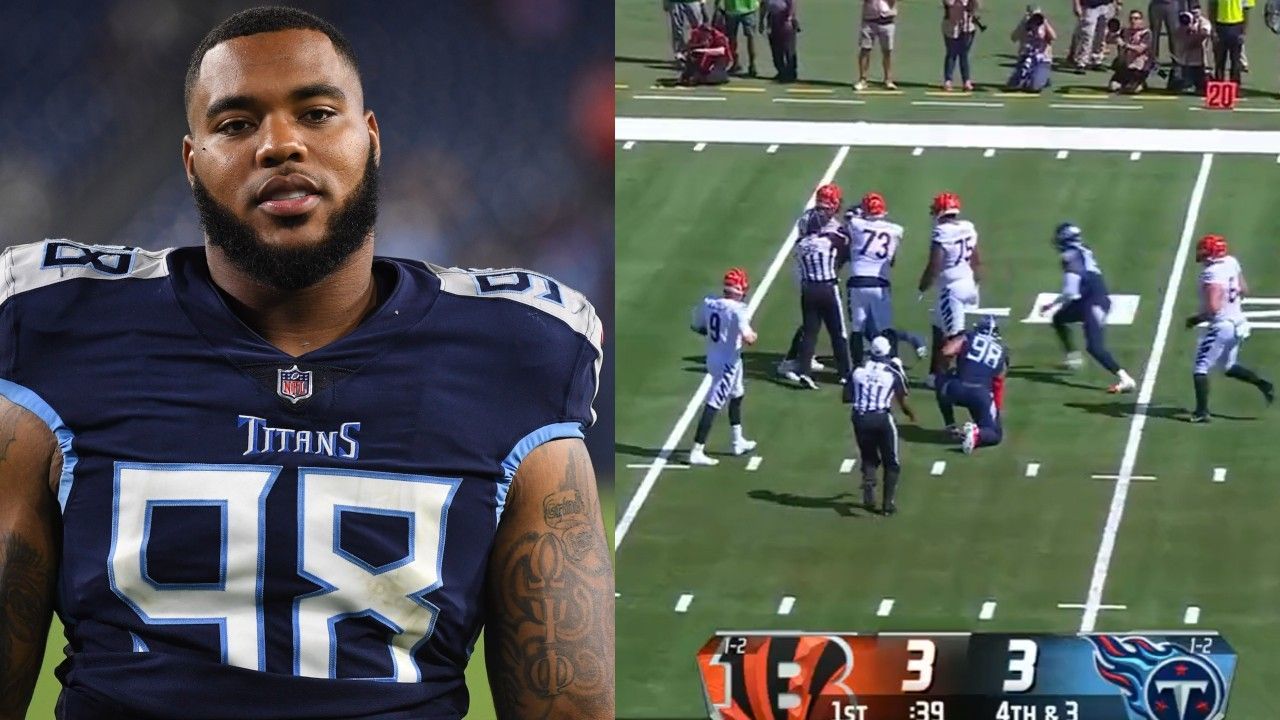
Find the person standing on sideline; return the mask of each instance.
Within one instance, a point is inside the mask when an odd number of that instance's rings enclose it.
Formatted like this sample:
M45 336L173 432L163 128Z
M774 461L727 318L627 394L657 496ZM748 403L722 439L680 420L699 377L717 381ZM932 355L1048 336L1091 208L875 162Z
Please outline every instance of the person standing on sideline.
M742 404L745 393L741 348L743 344L753 345L758 337L749 324L749 313L744 300L750 284L743 268L733 268L725 273L722 297L708 296L694 309L692 329L707 338L706 365L712 381L705 398L705 405L695 433L695 440L689 455L690 465L716 466L719 461L706 455L705 446L712 425L719 410L728 402L733 455L741 455L754 449L757 442L744 438L742 428Z
M687 51L688 36L696 28L709 21L702 0L663 0L664 9L668 15L671 41L672 57L678 64Z
M798 75L797 36L800 28L795 12L796 0L764 0L762 5L763 25L767 30L771 53L776 73L774 80L781 83L796 82Z
M979 0L942 0L943 15L942 30L945 47L942 88L946 91L952 90L952 76L957 62L965 91L973 91L970 71L969 54L977 29L977 15L980 10Z
M892 54L894 46L897 12L897 0L863 0L859 50L859 78L854 86L854 90L861 91L866 89L872 49L878 43L881 49L885 89L894 90L898 88L892 79Z
M1160 60L1160 39L1162 34L1167 34L1171 59L1171 65L1175 60L1177 41L1176 34L1180 26L1179 15L1187 10L1187 3L1183 0L1150 0L1148 7L1148 18L1151 35L1151 57L1154 63L1158 64Z
M1240 85L1242 70L1241 53L1243 48L1245 27L1244 0L1210 0L1210 9L1215 18L1213 23L1215 34L1214 53L1215 65L1214 76L1215 80L1221 81L1227 78L1227 63L1230 62L1229 80Z
M748 60L748 77L757 77L755 37L761 16L760 0L716 0L716 8L724 8L726 19L726 29L734 62L729 71L733 75L741 72L741 57L738 51L738 36L740 28L745 36Z
M1178 27L1174 30L1172 51L1173 61L1169 76L1168 89L1178 94L1193 89L1197 95L1204 95L1207 81L1206 62L1212 52L1211 47L1212 27L1208 19L1202 13L1198 0L1192 0L1190 9L1181 16L1190 19L1185 25L1180 22Z
M1102 67L1104 56L1104 40L1108 23L1116 14L1117 0L1073 0L1073 9L1078 20L1076 53L1073 59L1077 70Z
M890 357L891 342L883 337L875 337L870 346L871 358L852 373L852 418L855 440L859 450L862 469L862 501L865 509L874 510L876 481L880 468L884 467L882 502L882 514L891 515L896 512L896 494L899 478L898 431L892 415L891 401L896 399L904 413L913 423L916 419L913 410L905 403L908 392L905 374L898 359Z

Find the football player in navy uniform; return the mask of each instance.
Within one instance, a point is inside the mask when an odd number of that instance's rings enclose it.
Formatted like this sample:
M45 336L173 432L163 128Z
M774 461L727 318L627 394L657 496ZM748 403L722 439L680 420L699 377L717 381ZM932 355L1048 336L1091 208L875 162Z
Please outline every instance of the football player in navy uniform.
M1004 378L1009 364L1008 351L1002 340L994 317L987 315L970 330L947 341L942 350L944 358L955 361L954 369L943 375L937 389L937 397L940 410L949 429L955 427L954 406L959 405L969 411L972 419L959 430L962 451L970 455L977 447L997 445L1002 441L1003 433L1000 415L1003 403Z
M1068 324L1082 323L1088 354L1118 379L1107 389L1111 393L1130 392L1136 388L1136 382L1115 360L1105 344L1105 320L1111 304L1103 276L1091 250L1083 242L1081 229L1073 223L1063 222L1055 228L1054 243L1061 256L1063 271L1063 288L1058 297L1038 308L1042 316L1052 315L1052 324L1066 353L1065 367L1074 370L1082 367L1082 358L1074 348Z
M236 14L212 30L196 49L187 76L183 159L205 230L204 246L154 251L50 241L11 247L0 256L0 530L0 717L23 717L38 672L52 609L66 626L67 656L60 666L59 718L270 718L455 719L469 709L463 671L482 627L493 696L500 718L613 718L613 579L591 464L581 437L591 423L601 352L601 323L582 294L526 269L470 271L373 256L380 130L365 101L355 56L341 33L316 16L286 8L257 8Z

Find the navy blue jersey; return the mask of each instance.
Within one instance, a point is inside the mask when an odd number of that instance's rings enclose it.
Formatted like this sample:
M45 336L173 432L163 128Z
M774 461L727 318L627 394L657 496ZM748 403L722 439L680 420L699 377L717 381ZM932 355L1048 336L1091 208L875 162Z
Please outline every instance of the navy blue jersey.
M964 343L956 359L956 376L963 382L990 388L993 379L1001 375L1005 370L1009 361L1007 349L998 336L971 330L965 333Z
M1064 294L1073 295L1091 305L1108 304L1108 293L1103 275L1091 249L1081 243L1071 243L1062 250L1062 263L1064 274Z
M68 655L60 670L63 718L459 718L468 708L463 672L481 626L487 560L513 475L525 454L550 438L577 437L592 423L602 329L590 304L576 291L526 270L460 270L380 257L374 265L383 297L375 311L347 336L297 359L280 352L240 322L210 278L202 247L153 252L50 241L8 249L0 257L0 324L8 340L0 349L0 393L40 416L57 434L65 460L59 486L63 550L56 607L67 633Z

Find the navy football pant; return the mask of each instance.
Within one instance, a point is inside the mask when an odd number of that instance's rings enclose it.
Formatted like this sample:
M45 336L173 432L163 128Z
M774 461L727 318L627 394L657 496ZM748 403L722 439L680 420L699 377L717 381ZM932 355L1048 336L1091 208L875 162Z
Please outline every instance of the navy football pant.
M995 405L991 389L952 378L942 382L937 391L938 405L948 426L954 424L954 406L959 406L968 410L974 423L980 428L979 445L984 446L998 445L1002 440L1003 432L998 410Z
M1063 305L1053 317L1052 324L1066 351L1070 352L1074 349L1067 324L1082 323L1086 342L1086 350L1100 365L1113 374L1117 373L1120 367L1106 346L1104 332L1106 315L1110 308L1109 299L1101 304L1079 299Z

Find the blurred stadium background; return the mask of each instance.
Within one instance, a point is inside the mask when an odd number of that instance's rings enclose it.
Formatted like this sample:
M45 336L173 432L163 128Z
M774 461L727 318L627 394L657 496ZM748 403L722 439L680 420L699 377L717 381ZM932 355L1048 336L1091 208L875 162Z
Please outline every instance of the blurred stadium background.
M292 2L333 22L351 41L361 62L367 103L377 114L383 134L382 195L377 233L378 253L468 267L524 266L553 276L588 295L611 333L613 326L613 5L587 0L476 0L423 3L401 0L375 3ZM163 0L24 0L0 5L0 247L62 237L81 242L156 248L204 242L178 155L186 129L181 85L191 50L212 25L239 9L267 3ZM612 335L606 334L606 360L596 404L599 420L587 435L606 501L605 516L612 520L614 384ZM46 672L30 717L49 717L57 684ZM485 717L487 698L476 697L472 716ZM54 641L50 654L61 656L61 642Z

